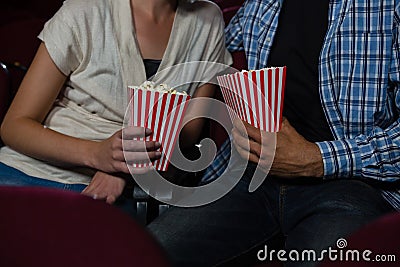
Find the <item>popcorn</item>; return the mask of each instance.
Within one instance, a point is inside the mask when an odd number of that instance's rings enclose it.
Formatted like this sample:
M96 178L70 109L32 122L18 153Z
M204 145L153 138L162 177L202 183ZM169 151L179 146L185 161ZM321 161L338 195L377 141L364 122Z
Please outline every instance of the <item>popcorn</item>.
M183 95L187 95L187 93L183 91L184 92L179 92L175 89L170 87L166 84L160 83L162 84L155 84L155 82L149 81L145 81L143 84L137 87L135 86L132 87L135 88L141 88L145 90L151 90L159 92L163 92L173 94Z
M161 150L162 154L160 159L149 164L145 163L135 163L132 167L145 167L150 165L154 166L156 170L163 171L167 170L169 162L168 160L171 156L177 140L181 127L182 120L190 97L184 92L179 92L165 84L155 85L154 82L147 81L139 86L128 86L128 93L130 101L129 108L130 115L129 122L129 126L136 126L148 128L153 131L152 135L145 138L139 138L135 140L159 141L162 145Z
M286 67L272 67L258 70L245 70L231 74L224 75L216 77L220 85L225 102L231 108L230 115L233 120L235 116L264 131L275 132L280 130L281 125L286 75Z

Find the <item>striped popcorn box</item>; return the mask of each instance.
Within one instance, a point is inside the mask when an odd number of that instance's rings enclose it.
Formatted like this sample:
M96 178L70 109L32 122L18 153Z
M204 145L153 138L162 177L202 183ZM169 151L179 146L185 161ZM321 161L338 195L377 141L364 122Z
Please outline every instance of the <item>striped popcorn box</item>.
M286 74L286 66L282 67L275 67L256 70L238 72L217 77L225 102L231 109L230 114L232 120L237 117L261 130L269 132L278 132L281 126L285 84Z
M190 96L170 90L160 90L159 86L156 90L151 89L147 86L129 86L128 91L130 102L130 111L129 125L148 128L153 131L152 135L145 138L138 138L135 140L157 141L161 143L161 158L151 163L134 163L132 167L144 167L152 165L159 171L166 171L181 128L182 121Z

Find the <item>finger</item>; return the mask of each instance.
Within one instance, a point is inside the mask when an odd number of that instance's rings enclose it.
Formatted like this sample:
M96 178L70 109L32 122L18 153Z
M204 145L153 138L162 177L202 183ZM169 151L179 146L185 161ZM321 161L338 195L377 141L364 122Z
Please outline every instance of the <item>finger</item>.
M237 118L234 122L234 130L235 128L238 132L240 134L244 136L248 136L252 139L259 143L261 142L261 132L259 129L244 121L242 121L238 119Z
M261 133L259 129L245 122L244 123L248 136L252 139L259 143L261 143Z
M85 195L90 192L90 186L86 186L85 189L80 193Z
M232 129L236 129L240 135L247 136L246 128L244 124L244 123L245 122L240 119L236 118L233 123L234 128Z
M234 140L238 146L239 146L244 150L248 151L251 153L255 154L259 157L261 154L262 145L258 143L253 140L250 140L247 138L238 133L239 132L235 129L232 130L232 135Z
M154 151L160 148L161 147L161 143L153 141L140 141L124 140L123 143L123 149L126 151L135 151L139 152Z
M131 140L134 138L138 138L147 136L151 134L152 132L151 130L147 128L131 126L131 127L124 128L122 131L122 136L124 140Z
M93 199L96 200L105 200L107 196L102 194L98 194L94 193L92 196Z
M119 162L123 162L125 161L130 163L139 162L148 162L156 160L160 158L161 156L161 152L159 151L145 151L141 152L135 151L129 151L126 150L122 151L117 151L113 153L112 158L115 161Z
M148 163L155 160L159 159L161 156L161 152L157 151L152 151L154 152L125 152L124 155L125 156L125 160L128 164L137 163Z
M112 204L116 201L116 197L113 195L108 195L106 198L106 203L111 204Z
M258 164L259 160L258 156L254 154L249 152L250 151L245 150L241 147L237 145L235 141L234 140L234 144L236 149L240 156L244 159L252 162Z
M275 155L277 140L277 133L273 132L267 132L263 131L261 141L262 139L261 148L261 152L258 157L268 160Z
M142 168L134 167L130 167L130 170L131 174L138 174L136 175L145 174L149 172L149 171L154 169L154 167L152 166L148 166L146 167L140 167Z
M81 194L85 195L92 198L92 199L97 200L105 200L106 198L107 197L103 194L96 193L92 192L88 193L90 192L83 192L83 190Z

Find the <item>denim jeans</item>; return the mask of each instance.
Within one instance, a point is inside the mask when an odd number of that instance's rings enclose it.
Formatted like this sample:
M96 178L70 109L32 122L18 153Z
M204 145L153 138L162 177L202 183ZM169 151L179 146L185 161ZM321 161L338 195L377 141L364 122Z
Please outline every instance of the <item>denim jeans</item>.
M36 177L30 176L16 169L6 165L0 162L0 186L27 186L36 187L34 186L52 188L71 191L75 192L80 193L85 189L87 185L83 184L66 184L49 180ZM134 218L136 215L136 211L134 207L133 199L126 196L122 196L118 198L114 205L120 208Z
M319 252L329 247L336 248L336 242L339 238L343 238L362 226L380 216L393 210L391 206L383 199L379 190L363 182L356 180L341 180L323 181L313 178L298 180L285 180L268 177L258 189L252 193L248 192L249 179L254 171L254 165L249 165L243 177L233 190L222 198L210 204L194 208L182 208L172 207L149 225L148 229L164 248L175 266L252 266L256 263L260 263L257 258L258 252L267 246L269 250L276 249L296 250L300 252L304 250L312 250ZM286 266L316 266L318 261L293 261L286 262Z

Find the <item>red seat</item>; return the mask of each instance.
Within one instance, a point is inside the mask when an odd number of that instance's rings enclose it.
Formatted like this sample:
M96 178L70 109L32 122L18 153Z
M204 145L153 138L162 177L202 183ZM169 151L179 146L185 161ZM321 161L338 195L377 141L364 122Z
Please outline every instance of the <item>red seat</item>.
M46 20L50 19L54 14L61 6L64 0L25 0L21 1L2 1L0 4L0 25L1 25L15 21L20 20L37 18L41 19Z
M326 257L324 262L319 267L334 267L340 265L348 267L378 266L383 266L387 267L400 265L400 212L395 212L382 217L370 223L357 231L337 244L343 252L343 259L341 262L333 261ZM355 259L356 255L347 254L347 260L346 257L346 251L350 251L358 251L359 261L351 259ZM363 258L362 253L367 250L372 252L370 253L366 252L367 261ZM338 249L335 245L332 249Z
M240 8L244 1L245 0L214 0L214 1L220 8L223 13L224 19L226 24L228 24L231 19L236 13L239 8Z
M154 267L170 266L163 252L150 235L130 217L115 207L79 194L66 191L42 188L10 187L0 187L0 266L15 267L19 266L42 267L85 267L89 266L104 267L116 266L121 267L143 266Z

